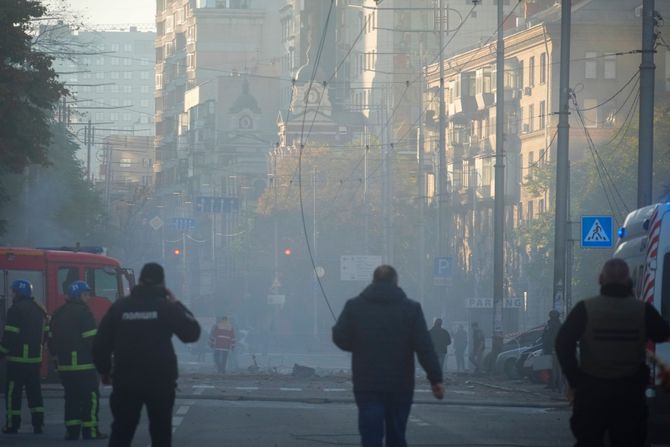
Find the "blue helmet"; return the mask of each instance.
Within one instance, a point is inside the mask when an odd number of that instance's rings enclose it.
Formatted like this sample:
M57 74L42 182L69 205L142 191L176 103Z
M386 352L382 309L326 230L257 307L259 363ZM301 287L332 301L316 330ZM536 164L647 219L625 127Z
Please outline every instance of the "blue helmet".
M32 297L33 290L33 286L30 282L26 280L19 279L12 282L11 286L11 290L14 292L17 297Z
M69 286L68 291L68 297L71 299L76 299L80 298L82 293L92 291L92 290L86 281L79 280L74 282Z

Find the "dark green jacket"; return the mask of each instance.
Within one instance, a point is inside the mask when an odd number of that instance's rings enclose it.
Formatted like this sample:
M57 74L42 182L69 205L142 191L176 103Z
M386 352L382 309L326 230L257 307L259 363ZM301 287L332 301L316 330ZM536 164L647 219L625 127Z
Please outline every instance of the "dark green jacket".
M79 299L72 299L56 310L51 320L48 346L52 356L56 356L57 367L59 372L94 370L91 352L93 340L97 332L96 322L90 309L86 303Z
M0 353L10 362L28 364L39 364L42 360L42 349L47 329L45 310L31 298L22 297L15 300L7 313L7 319L0 344Z

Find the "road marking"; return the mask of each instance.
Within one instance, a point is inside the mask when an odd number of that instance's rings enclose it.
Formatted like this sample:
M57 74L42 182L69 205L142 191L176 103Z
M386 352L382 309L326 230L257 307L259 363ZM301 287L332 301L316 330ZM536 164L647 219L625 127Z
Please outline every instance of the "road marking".
M282 387L280 387L280 391L302 391L302 388L283 387Z
M416 389L415 391L418 393L430 393L431 391L432 390L422 389Z
M260 388L256 386L238 386L240 387L235 387L236 390L246 390L248 391L257 390Z
M203 394L203 393L205 389L206 388L198 388L194 390L193 394L195 395L199 395Z
M173 416L172 421L172 426L176 428L177 427L182 423L184 418L181 416Z
M182 405L177 409L176 414L179 415L183 416L184 415L189 411L190 407L191 406L186 405Z
M344 388L326 388L322 390L325 392L343 392L348 391Z
M202 389L212 389L216 387L212 385L211 385L193 385L193 388Z

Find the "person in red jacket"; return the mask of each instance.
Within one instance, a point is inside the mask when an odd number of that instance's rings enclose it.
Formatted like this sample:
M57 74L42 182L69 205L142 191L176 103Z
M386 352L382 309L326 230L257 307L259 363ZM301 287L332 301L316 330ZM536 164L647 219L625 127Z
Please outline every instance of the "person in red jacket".
M234 349L235 341L235 335L233 327L226 316L217 318L217 323L211 328L209 340L210 346L213 350L215 364L219 373L225 373L228 353Z

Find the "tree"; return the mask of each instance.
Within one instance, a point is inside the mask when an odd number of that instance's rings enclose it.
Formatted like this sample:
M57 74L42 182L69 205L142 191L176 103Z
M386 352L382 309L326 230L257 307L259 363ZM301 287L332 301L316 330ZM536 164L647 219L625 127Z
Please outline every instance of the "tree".
M0 174L19 173L32 164L46 164L48 159L47 154L51 136L50 129L53 110L59 98L66 93L63 84L57 81L57 75L52 66L52 57L34 49L32 45L31 21L43 17L47 10L39 1L23 0L3 0L0 4L0 99L0 157Z
M52 141L47 150L49 165L33 165L20 174L6 175L4 181L9 198L0 211L0 216L7 220L7 232L4 236L5 241L14 245L63 245L78 242L83 244L100 245L109 243L103 231L103 207L99 195L85 178L82 162L75 156L79 147L71 133L61 124L52 124L51 128Z

